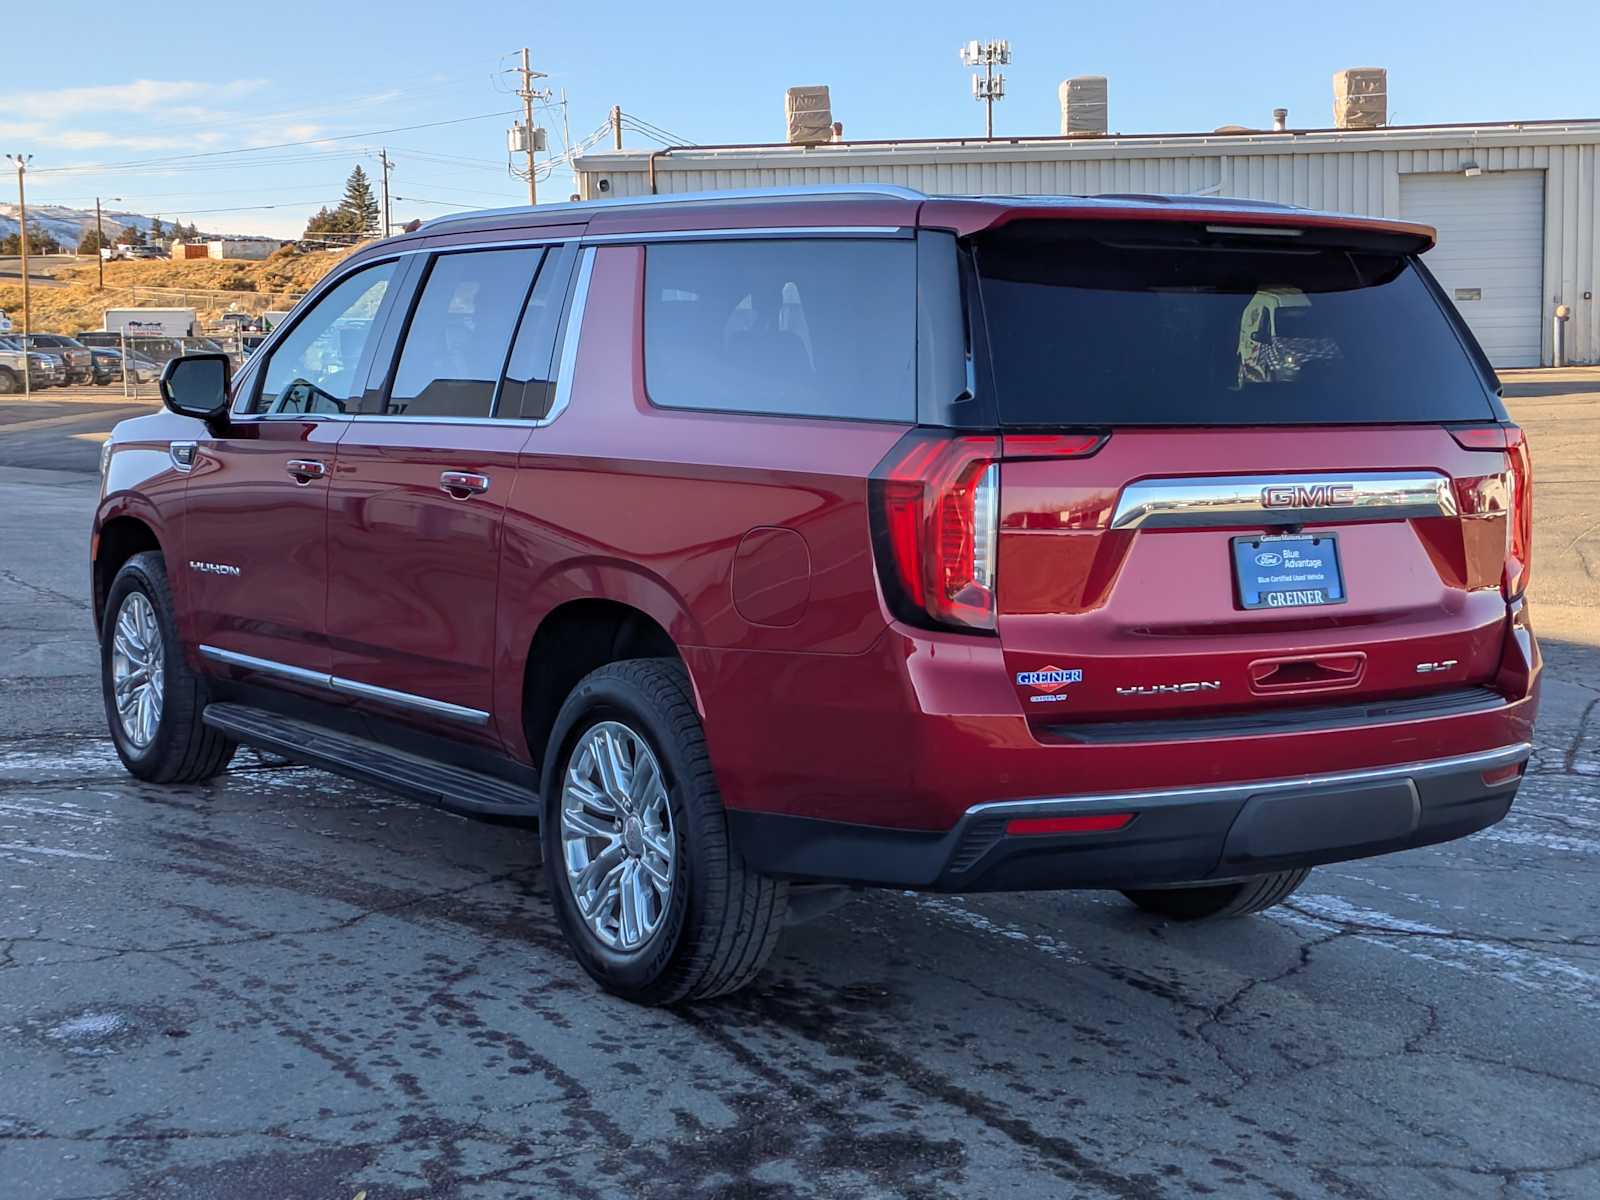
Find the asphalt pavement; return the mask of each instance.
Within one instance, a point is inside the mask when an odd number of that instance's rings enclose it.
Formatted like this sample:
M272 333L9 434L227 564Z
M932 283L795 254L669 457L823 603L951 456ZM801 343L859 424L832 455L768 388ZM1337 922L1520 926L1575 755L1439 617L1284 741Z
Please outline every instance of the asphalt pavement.
M1600 1196L1600 457L1600 372L1541 373L1513 383L1511 408L1532 434L1538 482L1533 616L1549 661L1535 761L1511 817L1465 842L1320 869L1290 904L1264 917L1196 928L1165 923L1099 892L946 897L875 892L789 934L768 971L748 993L683 1011L642 1010L601 995L567 954L545 899L535 838L517 827L475 822L247 752L213 786L158 788L133 783L106 742L86 590L95 439L109 416L26 427L1 404L0 547L0 1198L118 1197L385 1200L395 1197L761 1197L1375 1198Z

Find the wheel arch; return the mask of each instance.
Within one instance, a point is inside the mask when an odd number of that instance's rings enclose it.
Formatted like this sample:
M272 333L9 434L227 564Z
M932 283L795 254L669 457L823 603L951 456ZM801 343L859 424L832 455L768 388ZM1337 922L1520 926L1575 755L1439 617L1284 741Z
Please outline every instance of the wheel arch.
M98 633L103 619L106 600L115 577L125 563L136 554L147 551L159 552L170 561L153 523L141 515L122 509L102 518L97 525L93 540L91 570L92 576L93 618Z
M642 658L665 658L684 663L676 641L657 618L640 607L611 598L586 597L567 600L546 614L529 640L523 664L520 702L522 729L533 765L542 767L547 743L561 706L577 683L592 671L613 662ZM696 690L695 707L704 714Z

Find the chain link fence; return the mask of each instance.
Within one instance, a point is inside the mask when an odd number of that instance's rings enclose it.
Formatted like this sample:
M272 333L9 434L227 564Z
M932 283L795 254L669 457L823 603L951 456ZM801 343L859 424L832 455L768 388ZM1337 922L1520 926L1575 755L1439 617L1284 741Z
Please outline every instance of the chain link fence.
M115 388L129 398L158 398L158 382L162 370L169 361L190 353L226 353L232 361L234 373L238 371L263 335L237 330L216 332L190 337L176 337L111 333L81 333L77 339L95 351L95 372L92 384L98 390Z

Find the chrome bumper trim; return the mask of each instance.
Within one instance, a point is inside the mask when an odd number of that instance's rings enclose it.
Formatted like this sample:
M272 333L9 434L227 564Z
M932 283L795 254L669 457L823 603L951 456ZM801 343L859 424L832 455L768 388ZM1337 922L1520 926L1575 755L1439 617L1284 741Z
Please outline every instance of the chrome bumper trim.
M1105 793L1081 796L986 802L970 807L964 815L964 821L993 815L1016 816L1050 815L1087 808L1112 807L1137 810L1199 802L1240 802L1258 795L1317 788L1422 778L1473 770L1486 771L1527 761L1533 746L1525 742L1489 751L1454 757L1355 771L1205 787Z
M1437 472L1403 472L1321 473L1152 479L1131 483L1122 492L1110 522L1111 529L1326 524L1458 515L1458 507L1448 477Z

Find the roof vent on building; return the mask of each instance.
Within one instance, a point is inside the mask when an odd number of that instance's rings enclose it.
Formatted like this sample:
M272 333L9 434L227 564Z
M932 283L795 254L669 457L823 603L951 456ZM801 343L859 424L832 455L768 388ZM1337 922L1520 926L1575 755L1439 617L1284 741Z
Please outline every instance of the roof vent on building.
M786 140L792 144L812 144L830 142L834 137L834 128L829 89L826 85L795 86L787 89L785 98Z
M1335 127L1343 129L1370 129L1384 127L1387 122L1387 73L1385 68L1366 67L1345 69L1333 75L1333 113Z
M1287 122L1288 112L1287 108L1280 107L1273 109L1273 130L1277 132L1282 132L1288 130Z
M1108 130L1108 81L1106 76L1093 75L1068 78L1061 83L1058 90L1061 112L1061 135L1082 135L1105 134Z

